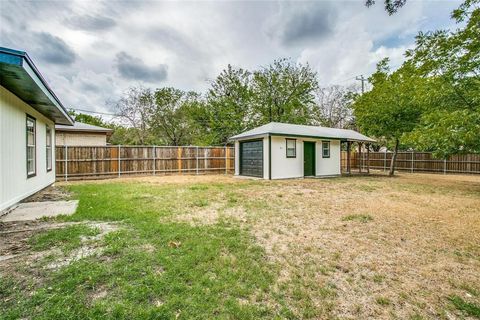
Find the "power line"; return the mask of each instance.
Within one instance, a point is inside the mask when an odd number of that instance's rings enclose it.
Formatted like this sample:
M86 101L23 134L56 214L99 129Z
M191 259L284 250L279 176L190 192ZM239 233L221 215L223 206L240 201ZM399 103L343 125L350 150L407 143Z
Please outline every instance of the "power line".
M69 109L77 111L85 112L90 113L103 115L116 116L120 116L117 114L103 112L100 112L88 110L76 108L69 108Z

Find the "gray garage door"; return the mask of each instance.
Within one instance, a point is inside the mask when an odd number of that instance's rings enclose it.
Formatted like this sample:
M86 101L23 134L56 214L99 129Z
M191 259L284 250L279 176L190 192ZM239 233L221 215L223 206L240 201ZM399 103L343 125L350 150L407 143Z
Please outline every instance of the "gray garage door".
M263 177L263 140L256 140L254 141L240 142L240 175L259 177Z

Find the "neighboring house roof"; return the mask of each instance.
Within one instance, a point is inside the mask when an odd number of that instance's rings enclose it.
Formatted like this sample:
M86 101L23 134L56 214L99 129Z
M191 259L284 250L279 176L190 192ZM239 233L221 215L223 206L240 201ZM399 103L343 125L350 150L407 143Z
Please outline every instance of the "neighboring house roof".
M49 86L26 52L0 47L0 84L33 108L56 123L67 125L73 125L73 119L68 115L67 111L55 94Z
M79 122L75 122L73 126L60 125L56 125L55 128L56 131L83 132L91 132L104 133L108 133L112 132L112 129L97 126L83 123Z
M275 122L271 122L267 124L242 133L234 136L229 139L234 140L240 140L257 136L268 135L288 136L305 137L338 139L344 141L374 142L377 140L372 139L353 130L331 128L318 126L299 125Z

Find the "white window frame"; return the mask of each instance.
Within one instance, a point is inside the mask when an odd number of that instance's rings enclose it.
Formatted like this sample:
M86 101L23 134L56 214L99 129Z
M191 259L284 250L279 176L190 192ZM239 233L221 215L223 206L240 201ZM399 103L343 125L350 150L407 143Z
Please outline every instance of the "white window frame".
M296 139L294 139L286 138L286 158L296 158ZM293 149L291 146L289 149L289 141L293 142ZM289 150L293 150L293 154L289 155Z
M322 158L330 158L330 141L322 141ZM324 152L327 151L327 154Z
M46 125L46 168L47 172L50 172L52 169L52 130L50 126L48 125Z
M33 117L27 114L26 119L26 164L27 178L34 177L36 174L36 119ZM29 144L29 135L33 135L33 144ZM33 157L29 158L29 150L32 156ZM29 130L30 127L34 127L32 131ZM29 165L31 161L31 169ZM29 126L31 122L32 126Z

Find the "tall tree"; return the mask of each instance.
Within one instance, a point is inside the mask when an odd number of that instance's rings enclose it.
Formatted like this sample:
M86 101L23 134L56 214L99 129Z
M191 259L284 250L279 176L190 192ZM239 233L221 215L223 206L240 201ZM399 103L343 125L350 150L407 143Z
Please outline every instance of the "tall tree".
M446 157L452 154L480 152L480 15L479 0L466 0L452 15L457 23L465 22L464 27L451 32L441 30L435 32L421 33L417 36L416 47L407 53L408 63L415 66L419 77L429 80L421 92L416 88L418 101L424 106L425 111L422 116L420 125L408 136L410 142L414 144L418 149L433 151L438 157Z
M415 128L422 113L420 107L411 94L414 88L421 85L414 73L415 71L411 64L406 64L402 66L402 70L389 74L388 59L384 59L377 66L377 71L368 79L373 86L372 90L358 97L354 104L354 112L357 123L361 130L368 134L379 138L383 138L393 144L394 150L390 166L389 175L394 175L397 154L401 139Z
M328 127L339 128L351 128L354 124L352 104L355 92L353 87L348 88L337 85L319 88L315 93L315 106L313 109L313 124L316 124Z
M285 122L297 124L308 124L310 120L310 116L315 100L315 92L318 88L317 74L307 65L297 64L287 59L276 60L270 65L254 72L253 83L254 106L259 113L258 124L262 124L273 121L278 122Z
M193 124L190 114L190 109L194 107L198 103L199 95L194 92L185 92L181 90L169 87L158 89L154 92L155 102L150 111L150 117L148 121L149 126L154 134L162 139L163 143L170 145L186 145L191 144L192 140L195 135L192 124Z
M223 144L227 142L229 137L251 128L255 117L252 102L252 76L250 72L241 68L235 69L229 64L227 69L223 70L217 78L212 83L207 95L205 112L198 119L205 127L204 133L208 142L212 144Z
M135 136L136 144L145 144L149 143L150 133L148 124L151 116L151 111L154 107L155 101L154 95L151 90L141 87L131 87L124 93L123 97L118 100L115 106L118 116L121 122L128 127L133 129L132 131Z

